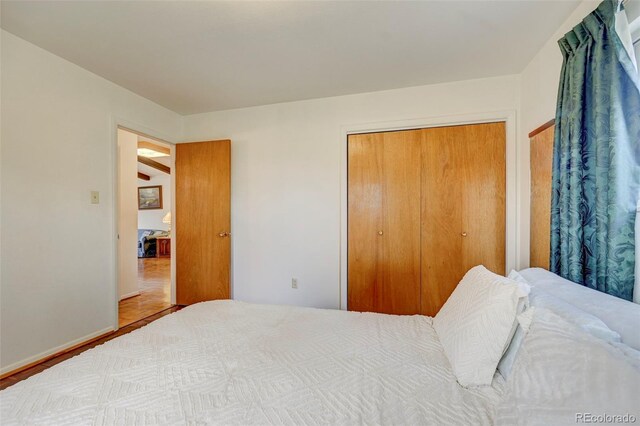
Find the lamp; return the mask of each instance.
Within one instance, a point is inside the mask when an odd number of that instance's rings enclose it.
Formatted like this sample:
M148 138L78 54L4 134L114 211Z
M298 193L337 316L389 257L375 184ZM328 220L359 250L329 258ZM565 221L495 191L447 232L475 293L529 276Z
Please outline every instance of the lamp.
M169 234L171 231L171 227L172 219L171 212L170 211L166 213L162 219L162 221L164 224L168 224L168 230Z

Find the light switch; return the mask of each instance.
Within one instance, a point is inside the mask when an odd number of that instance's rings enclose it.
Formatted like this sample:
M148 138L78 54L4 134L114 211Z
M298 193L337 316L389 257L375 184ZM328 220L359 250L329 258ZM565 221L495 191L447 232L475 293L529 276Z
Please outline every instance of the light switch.
M99 195L99 191L91 191L91 204L99 204L100 202Z

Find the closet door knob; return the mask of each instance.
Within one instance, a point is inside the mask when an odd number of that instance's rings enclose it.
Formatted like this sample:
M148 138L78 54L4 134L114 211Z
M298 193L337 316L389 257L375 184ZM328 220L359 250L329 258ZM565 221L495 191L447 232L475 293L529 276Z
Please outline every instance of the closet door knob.
M461 235L462 237L466 237L467 235L467 233L466 232L462 232Z
M219 233L219 237L229 237L231 234L227 232L221 232L223 233Z
M382 236L383 235L383 231L381 229L379 232L378 230L378 235Z

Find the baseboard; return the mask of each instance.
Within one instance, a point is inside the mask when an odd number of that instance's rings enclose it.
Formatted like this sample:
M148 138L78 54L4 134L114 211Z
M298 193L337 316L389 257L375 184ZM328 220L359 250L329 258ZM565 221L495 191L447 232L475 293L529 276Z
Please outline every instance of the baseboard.
M0 368L0 379L11 375L35 365L36 365L63 353L67 352L92 341L100 338L115 331L114 327L108 327L74 340L22 360Z
M119 300L121 301L126 299L140 295L140 291L135 291L121 296Z

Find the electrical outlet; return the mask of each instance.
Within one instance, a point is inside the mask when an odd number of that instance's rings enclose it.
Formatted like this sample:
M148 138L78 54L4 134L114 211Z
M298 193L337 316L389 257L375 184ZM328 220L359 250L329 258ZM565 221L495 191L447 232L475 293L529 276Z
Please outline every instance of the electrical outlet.
M298 282L297 278L292 278L291 282L291 286L293 289L297 289L298 287Z
M99 191L91 191L91 204L98 204L100 203L99 196Z

